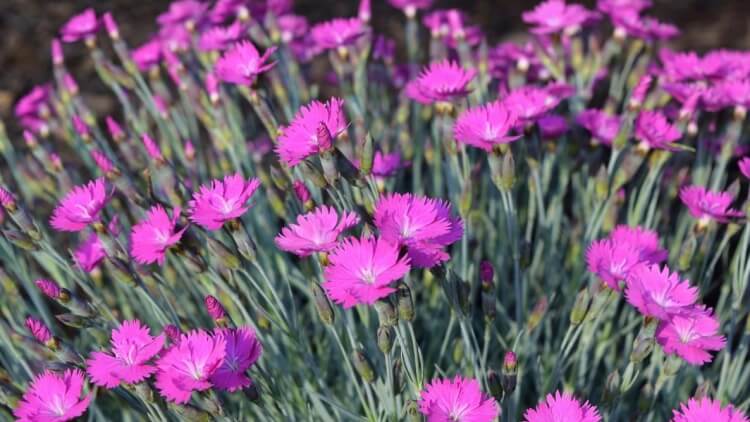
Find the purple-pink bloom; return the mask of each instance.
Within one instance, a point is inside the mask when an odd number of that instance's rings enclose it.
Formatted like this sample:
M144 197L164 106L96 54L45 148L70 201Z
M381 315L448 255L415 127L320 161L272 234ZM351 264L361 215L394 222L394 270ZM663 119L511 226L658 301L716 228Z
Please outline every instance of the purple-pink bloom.
M616 33L620 33L624 36L629 36L649 41L656 40L665 40L679 35L679 29L675 26L671 24L661 22L652 17L642 16L635 10L626 9L610 15L616 29Z
M380 151L375 151L371 173L377 178L385 178L393 176L399 170L409 165L409 163L403 161L400 153L394 152L387 154L383 153ZM359 162L356 162L357 167L359 168Z
M145 149L150 158L158 162L163 162L164 160L161 150L159 146L154 139L149 136L148 134L144 133L141 138Z
M466 69L454 61L445 60L440 62L432 63L423 70L417 78L409 82L406 89L406 94L414 100L424 104L428 104L436 102L448 102L452 100L466 96L470 90L468 86L475 76L477 71Z
M613 140L617 135L620 129L621 122L619 116L611 116L600 110L594 109L588 109L580 113L576 118L576 122L590 132L593 139L607 145L612 145Z
M404 194L393 193L381 197L376 204L373 218L375 226L379 229L382 237L387 240L407 248L407 253L413 266L419 268L429 268L448 260L451 256L443 249L463 237L463 223L460 217L452 217L449 203L442 200L416 196L410 193Z
M241 327L230 329L221 329L216 331L215 336L223 337L226 344L224 361L216 370L209 379L216 389L233 392L252 385L252 380L246 375L246 371L258 360L262 352L262 344L257 338L255 332L249 327Z
M558 422L562 421L577 422L598 422L602 420L597 408L586 401L582 403L568 392L563 392L557 391L553 394L548 394L544 402L541 402L536 408L528 409L524 414L524 422Z
M426 416L427 422L446 422L450 421L463 422L491 422L496 420L501 413L501 409L493 398L483 393L479 381L458 375L451 379L435 379L428 383L421 392L418 404L420 413Z
M431 7L434 0L388 0L390 4L394 7L402 10L408 16L414 16L417 10L424 9Z
M338 98L331 98L325 103L314 101L307 105L300 108L290 125L281 129L282 133L278 139L277 151L282 161L291 166L295 166L308 157L320 153L323 146L319 142L319 129L322 123L333 139L345 133L348 126L343 109L343 100Z
M53 339L53 336L49 329L44 322L30 316L25 319L25 325L31 335L38 341L43 344L47 344L51 340Z
M540 133L542 139L556 139L564 135L568 130L568 122L564 117L556 114L547 114L547 115L540 117L537 121Z
M674 151L675 147L671 145L682 137L680 130L669 122L664 114L658 111L647 110L640 112L635 122L635 129L634 134L636 139L640 141L639 148L646 150L652 149L658 149Z
M4 187L0 186L0 206L7 210L11 210L15 209L16 205L15 198L13 194Z
M725 337L719 334L720 324L710 310L700 306L694 306L684 313L673 315L668 319L660 322L655 334L656 341L660 344L666 354L675 354L690 364L699 366L711 361L712 357L709 351L718 351L724 348L726 342Z
M527 85L516 89L512 91L502 100L503 104L517 116L520 122L531 123L552 110L561 102L561 98L546 88Z
M195 330L181 336L180 340L167 350L157 362L156 386L161 394L169 401L174 403L183 404L188 402L193 391L205 391L213 386L210 380L219 367L223 365L226 352L226 338L222 336L213 336L202 330Z
M699 220L699 224L706 225L713 220L723 223L729 222L732 218L738 218L744 216L744 212L730 208L731 204L734 200L733 194L726 192L716 192L708 190L705 187L693 185L684 187L680 191L680 198L687 207L691 215L695 218Z
M77 186L63 198L53 212L50 222L53 228L59 231L63 231L74 232L82 230L92 223L99 221L101 211L104 207L108 199L107 186L103 178L99 178L84 185Z
M197 0L178 0L170 3L169 9L157 17L157 22L164 27L165 26L176 26L188 23L197 24L205 14L208 8L207 4Z
M189 203L189 210L190 220L208 230L218 230L228 221L240 217L252 207L247 204L261 184L258 178L245 179L239 172L234 174L225 176L222 180L214 180L208 185L203 185L193 194L193 198Z
M152 39L131 51L131 57L141 71L146 71L156 66L161 62L163 54L162 53L162 46L159 39Z
M33 88L25 95L19 99L14 108L14 113L16 117L21 118L41 115L48 107L48 101L49 101L52 89L48 83L43 85L38 85Z
M171 219L165 209L160 205L156 205L149 210L145 219L133 226L131 233L131 254L138 263L143 264L148 264L157 262L161 265L164 263L166 250L178 243L187 227L177 230L176 226L180 215L180 208L176 206L173 210L173 216Z
M218 78L226 82L242 85L252 85L255 81L258 75L265 72L274 66L276 62L268 62L269 58L275 51L276 47L269 47L262 56L250 41L241 41L233 46L227 51L222 56L217 62L215 66L215 73Z
M223 50L241 39L245 33L243 26L240 22L236 22L231 25L223 27L224 26L216 26L208 28L201 33L198 46L201 51L212 51Z
M750 419L740 410L731 405L723 407L720 401L706 397L700 398L691 398L685 403L681 403L680 408L673 410L673 417L672 422L750 422Z
M516 123L517 118L515 112L507 107L504 102L494 101L484 105L468 108L459 115L454 125L454 137L458 141L490 152L495 146L512 142L521 136L510 133Z
M117 24L111 12L105 12L102 18L105 28L110 38L115 39L119 39L119 29Z
M698 289L690 285L689 280L681 280L677 272L672 273L668 267L661 269L659 265L643 265L635 268L630 272L626 282L625 296L628 302L637 309L643 316L652 317L662 320L668 319L674 315L684 314L690 311L698 298Z
M522 18L524 22L533 26L531 32L535 34L544 35L562 32L569 34L575 33L583 26L587 23L598 19L598 14L576 4L570 5L566 4L564 0L548 0L536 6L533 10L522 13Z
M89 273L93 271L106 256L105 250L100 238L94 232L85 239L74 252L74 258L77 264L84 272Z
M125 134L118 122L113 118L111 116L107 116L105 120L106 125L109 133L112 138L116 140L120 140L124 138Z
M78 369L68 369L62 375L49 370L35 377L16 408L14 414L20 422L48 421L61 422L75 419L84 414L93 398L93 393L82 397L85 380L83 372Z
M358 18L336 18L331 20L314 25L311 29L311 36L316 46L324 50L333 49L349 46L362 36L366 34L366 27L362 21Z
M410 259L406 256L401 256L397 245L382 238L363 237L359 239L352 237L343 240L340 244L329 256L329 263L324 272L325 281L323 285L329 298L334 302L340 304L345 308L350 308L358 304L372 305L379 299L387 296L396 290L391 285L396 281L402 278L410 269Z
M609 238L616 243L626 243L632 246L638 250L641 260L649 263L654 264L667 260L668 256L668 251L660 246L658 234L654 231L637 226L633 227L625 225L618 225L610 234Z
M745 178L750 179L750 157L745 157L738 161L738 167L741 173ZM0 199L0 203L2 203L2 199Z
M360 219L356 213L344 211L340 214L332 207L323 205L308 213L298 216L295 224L290 224L283 228L281 232L274 240L279 249L304 257L317 252L329 252L337 246L339 237L343 232L359 223Z
M597 9L602 12L613 15L627 11L632 11L639 12L651 6L652 4L651 0L597 0Z
M610 239L604 239L593 242L586 251L586 259L589 271L597 276L610 288L617 291L621 290L620 283L625 282L632 270L643 263L639 252L632 244L621 242L616 242Z
M91 150L90 154L95 163L102 173L107 174L112 173L115 169L114 165L112 162L102 151L98 150Z
M154 337L149 334L149 328L138 320L123 321L120 327L113 329L110 342L112 347L111 352L94 351L86 362L87 370L93 384L110 389L117 387L122 383L129 384L136 384L143 381L156 371L156 367L148 362L158 354L162 349L165 339L164 334Z
M98 22L96 14L93 8L88 8L81 13L72 17L66 23L60 30L62 41L69 43L75 42L84 39L88 39L94 36L98 29Z

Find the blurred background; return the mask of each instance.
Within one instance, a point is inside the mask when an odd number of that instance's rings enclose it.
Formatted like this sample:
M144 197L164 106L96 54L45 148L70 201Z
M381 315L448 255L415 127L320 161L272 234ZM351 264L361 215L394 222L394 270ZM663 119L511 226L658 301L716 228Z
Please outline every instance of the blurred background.
M2 33L0 40L0 117L13 128L10 120L13 103L34 85L48 81L51 76L51 62L49 54L49 43L60 27L69 17L87 7L93 7L99 12L112 11L119 24L122 36L132 47L144 42L155 29L155 17L167 8L170 0L0 0L0 26ZM750 49L750 0L654 0L654 7L647 13L679 26L683 34L672 42L673 48L703 51L715 48ZM486 32L491 42L519 34L525 29L521 19L522 12L535 6L541 0L436 0L436 8L459 8L467 12ZM92 107L105 112L112 106L106 90L95 84L95 77L82 45L66 46L66 64L73 72ZM358 0L295 0L295 11L315 22L335 16L352 16L356 14ZM376 29L397 38L401 32L403 17L400 12L389 6L386 0L373 0L373 24ZM593 8L595 0L577 1Z

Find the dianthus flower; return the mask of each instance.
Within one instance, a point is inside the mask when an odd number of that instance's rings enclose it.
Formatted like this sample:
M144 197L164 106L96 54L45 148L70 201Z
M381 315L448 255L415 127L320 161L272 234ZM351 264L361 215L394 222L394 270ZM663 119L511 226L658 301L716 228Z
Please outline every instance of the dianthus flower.
M668 266L660 269L659 265L643 265L633 269L630 273L626 283L625 297L629 303L645 316L665 320L674 315L683 314L690 311L698 298L698 291L696 287L691 286L688 280L681 280L679 274L670 272Z
M162 49L161 42L157 39L152 39L131 51L131 57L141 71L146 71L156 66L161 62L162 56Z
M540 133L542 139L549 140L553 140L562 136L567 132L569 127L566 119L562 116L554 114L549 114L539 118L537 121Z
M356 213L344 211L341 215L332 207L323 205L308 213L298 216L295 224L291 224L283 228L281 232L274 240L279 249L305 257L317 252L329 252L337 246L339 237L343 232L359 223L360 219Z
M248 2L247 0L217 0L209 13L209 20L213 23L217 24L237 18L241 19L241 16L249 13Z
M611 145L614 139L617 135L620 129L620 118L617 116L611 116L600 110L592 109L588 109L580 113L576 118L576 122L590 132L594 140L606 145Z
M653 111L649 110L640 112L635 123L635 138L640 141L639 148L646 150L652 149L675 150L675 147L671 145L683 136L679 129L668 121L665 115L658 111Z
M325 50L334 49L349 46L366 33L366 27L360 19L356 18L336 18L331 20L314 25L311 29L311 36L313 41L320 49Z
M627 11L632 11L639 12L651 6L652 4L651 0L597 0L597 9L602 12L613 15Z
M56 282L52 280L44 279L36 279L35 284L44 295L52 299L58 299L62 296L63 292L62 288Z
M225 49L242 38L244 34L244 28L240 22L236 22L228 26L216 26L208 28L201 33L198 44L198 48L202 51L216 51Z
M569 393L557 391L555 394L548 394L545 401L541 403L534 409L527 409L524 415L524 422L598 422L602 420L597 408L592 405L587 401L582 403Z
M730 405L723 407L720 401L706 397L700 398L690 398L687 402L680 405L680 409L674 409L672 422L750 422L750 419L741 411Z
M96 385L112 389L123 383L128 384L135 384L143 381L156 371L156 367L148 362L162 350L165 338L163 334L155 337L149 334L149 328L137 320L123 322L120 326L112 331L111 342L112 348L110 353L98 351L92 352L87 362L87 371L92 381Z
M79 245L74 252L74 258L77 264L84 272L89 273L93 271L106 256L103 244L97 234L92 233Z
M626 243L634 247L639 253L641 260L652 264L660 263L668 258L668 251L660 247L658 235L655 231L650 230L637 226L633 227L625 225L618 225L610 234L609 238L616 243Z
M223 54L216 64L215 69L216 76L220 79L226 82L242 85L252 85L255 81L258 75L265 72L274 66L276 62L268 62L271 55L275 52L276 48L272 47L266 49L265 53L261 56L253 44L249 41L242 41L236 44Z
M248 327L218 329L215 335L223 338L226 344L224 361L216 370L209 379L216 389L233 392L251 385L253 381L246 375L246 371L258 360L262 352L262 345L256 336L255 332Z
M159 146L154 139L147 134L143 134L141 139L148 156L157 162L164 162L164 157Z
M482 149L489 152L497 145L509 143L518 139L521 136L509 133L516 124L516 116L514 111L508 109L503 102L495 101L484 105L468 108L459 115L454 125L454 136L457 141Z
M735 209L729 208L734 199L732 195L728 192L718 192L710 191L701 186L694 185L683 187L680 191L680 198L687 207L691 215L695 218L699 220L699 224L706 225L712 220L725 223L734 218L742 217L744 213Z
M427 422L441 422L445 421L468 422L494 422L501 412L500 408L495 400L482 392L479 382L474 379L468 379L458 375L452 379L435 379L431 382L421 391L418 403L420 413L426 416Z
M93 397L93 393L82 397L85 381L83 372L78 369L68 369L62 375L48 370L34 378L30 386L24 394L22 399L14 411L14 415L22 422L43 421L50 421L61 422L76 419L86 411Z
M317 154L324 148L328 148L332 146L320 144L318 134L322 123L333 139L345 133L348 125L343 110L343 99L333 98L325 103L314 101L300 109L289 126L282 128L282 133L278 139L277 151L282 161L291 166L295 166L309 156Z
M449 9L445 10L436 10L430 13L423 18L424 25L429 29L433 37L442 39L447 46L454 49L458 47L459 42L463 41L470 46L474 46L478 44L482 41L483 37L481 30L478 26L469 25L469 19L467 15L458 9Z
M604 239L593 242L589 247L586 253L586 259L589 271L597 275L610 288L617 291L621 290L620 283L625 281L632 270L643 263L638 250L633 246L627 243L617 242L610 239Z
M43 344L47 345L53 339L53 335L47 326L41 321L30 316L25 319L25 325L31 335L38 341Z
M711 361L712 357L709 351L717 351L723 349L726 342L724 337L719 334L720 325L710 310L700 306L693 306L686 312L672 316L667 320L660 322L655 335L656 340L662 347L666 354L675 354L691 364L699 366Z
M533 26L531 32L535 34L544 35L562 32L569 34L575 33L585 24L598 18L598 14L588 10L582 6L574 4L570 5L566 4L564 0L548 0L536 6L533 10L522 13L522 18L524 22Z
M379 299L387 296L396 290L390 286L405 275L410 269L409 258L400 256L399 246L381 238L363 237L359 239L351 237L343 240L340 244L329 256L330 263L325 269L323 286L331 300L342 305L346 308L350 308L358 304L372 305Z
M738 167L741 173L745 178L750 179L750 157L745 157L738 161ZM0 200L0 204L2 202L1 198Z
M393 176L399 170L409 165L409 163L403 161L400 153L396 152L385 154L380 151L376 151L374 155L371 173L374 176L381 179ZM360 163L358 159L355 164L359 169Z
M88 8L81 13L72 17L66 23L60 30L62 41L69 43L76 42L83 39L88 39L94 36L98 29L98 21L94 9Z
M460 217L452 217L449 203L441 200L415 196L407 192L407 194L391 194L381 197L376 204L373 219L383 238L401 246L405 246L412 265L419 268L429 268L448 260L450 256L443 249L463 237L463 224Z
M620 34L649 41L658 40L665 40L679 35L679 29L675 26L671 24L661 22L653 17L645 16L641 16L638 11L630 9L626 9L614 14L610 14L615 28L616 34Z
M226 336L217 335L213 336L201 330L195 330L181 336L179 341L167 350L157 362L156 386L160 392L168 401L183 404L189 401L193 391L203 391L212 387L211 378L219 368L223 365L226 353Z
M409 16L414 16L417 10L424 9L431 7L434 0L388 0L391 5L396 8L400 9Z
M208 8L207 4L197 0L178 0L170 3L168 10L157 17L157 22L163 26L176 26L185 24L191 22L194 24L198 23L205 14Z
M246 179L239 173L225 176L223 180L214 180L208 185L203 185L193 194L193 198L189 203L189 210L190 220L208 230L219 230L227 221L239 218L251 208L247 204L261 184L258 178Z
M452 100L466 96L470 90L468 86L477 73L473 70L465 69L457 63L449 60L433 63L423 69L419 76L408 84L406 90L407 95L412 99L424 104L430 104L436 102L448 102Z
M100 213L106 204L108 197L107 190L107 186L103 178L99 178L84 185L77 186L63 198L53 212L50 222L53 228L60 231L76 232L82 230L92 223L98 222L100 218Z
M171 219L165 209L160 205L156 205L149 210L145 219L140 222L133 227L131 233L131 254L138 263L145 264L157 262L161 265L164 263L166 250L178 243L187 227L177 230L176 226L180 215L180 208L176 206L173 210L173 216Z
M548 89L534 86L523 86L510 92L502 101L506 108L512 111L518 118L520 123L531 123L551 111L560 103L562 98L556 95Z

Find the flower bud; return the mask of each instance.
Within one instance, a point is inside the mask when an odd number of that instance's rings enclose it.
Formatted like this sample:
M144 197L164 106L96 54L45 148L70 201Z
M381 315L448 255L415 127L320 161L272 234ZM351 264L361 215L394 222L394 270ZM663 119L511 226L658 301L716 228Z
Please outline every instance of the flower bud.
M395 332L393 326L380 326L377 331L377 344L379 349L382 353L386 354L390 352L394 344Z
M204 300L205 307L208 313L218 326L225 326L228 322L228 317L226 312L223 306L218 299L211 295L207 295Z
M239 268L241 264L240 259L226 246L220 241L211 237L208 237L207 242L208 249L221 265L231 270L235 270Z
M3 230L2 233L5 238L16 246L24 250L30 251L34 251L39 250L39 247L33 239L29 236L19 231L10 229L8 230Z
M493 283L494 279L494 268L489 261L485 260L480 263L479 272L481 281L484 283Z
M372 172L374 156L373 140L371 135L368 132L363 143L359 166L361 174L366 176L371 174Z
M186 140L183 146L183 152L187 161L191 162L195 160L196 155L196 151L194 146L191 140Z
M0 204L4 209L10 213L16 212L17 207L14 195L4 187L0 186Z
M405 283L400 283L397 289L397 303L399 319L406 321L410 321L414 320L415 316L414 304L412 298L411 291Z
M512 351L507 351L504 357L503 363L501 383L506 396L513 393L517 384L517 355Z
M509 150L503 155L500 174L501 179L501 185L504 190L511 190L515 182L515 163L513 155Z
M320 285L314 281L310 283L313 297L317 312L321 320L326 324L333 324L335 315L332 306L327 296Z
M58 66L62 65L64 62L64 56L62 44L60 40L54 37L51 43L51 52L53 65Z
M590 300L588 289L584 288L579 292L577 296L572 310L570 316L570 320L571 324L576 325L580 324L585 318L587 313Z
M102 17L105 28L109 36L113 40L117 40L120 38L119 34L119 30L116 22L110 12L106 12Z
M680 271L687 271L690 267L693 261L693 257L697 247L697 240L695 235L693 232L689 232L687 240L683 242L680 248L678 259L678 267Z
M530 332L534 330L538 326L547 310L548 305L548 301L545 295L538 300L527 320L527 330Z
M70 292L66 289L62 288L55 282L51 280L43 279L39 279L34 282L41 292L51 299L58 300L62 302L68 302L70 299Z
M169 324L165 326L163 331L167 338L173 343L178 343L182 334L180 328L173 324Z
M619 373L616 369L608 375L605 382L604 391L604 401L611 401L619 394L621 382L621 378Z
M489 389L490 394L499 402L501 400L502 396L503 389L501 379L501 375L493 370L489 370L487 377L487 381Z
M357 372L364 381L368 383L371 383L375 381L376 377L373 367L369 359L362 350L357 350L352 353L352 358L353 364Z
M117 142L121 141L126 137L124 132L116 120L110 116L107 116L105 120L108 131L113 139Z
M53 350L57 348L58 343L46 325L41 321L30 316L25 319L25 325L28 330L33 337L39 342Z
M259 402L260 398L260 391L256 384L254 383L250 383L252 384L243 390L243 391L245 395L251 402L255 402L255 403Z
M709 397L713 395L714 387L709 379L705 379L702 383L697 386L694 396L695 400L699 400L705 397Z
M392 327L398 323L398 314L395 308L389 298L387 298L376 301L374 305L379 318L379 323L380 327Z
M405 405L404 410L404 414L406 422L421 422L424 420L420 414L417 404L414 400L409 400Z
M371 0L360 0L358 11L358 18L364 23L368 23L371 18Z

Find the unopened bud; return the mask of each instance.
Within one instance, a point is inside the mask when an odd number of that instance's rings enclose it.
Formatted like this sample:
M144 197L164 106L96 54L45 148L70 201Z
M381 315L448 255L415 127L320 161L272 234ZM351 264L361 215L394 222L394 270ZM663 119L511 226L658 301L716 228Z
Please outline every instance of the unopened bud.
M119 34L119 30L116 22L110 12L106 12L103 16L103 20L105 28L109 36L113 40L117 40L120 38Z
M51 349L55 349L57 345L57 342L48 328L42 321L29 316L25 321L25 325L28 330L33 337L38 341Z
M332 324L334 321L334 312L330 302L322 287L317 282L310 282L311 289L316 309L321 320L327 324Z
M509 350L504 356L501 383L506 396L513 393L517 384L517 357L515 353Z
M501 375L493 370L489 370L487 377L487 381L490 393L497 401L501 401L503 389L501 379Z
M374 157L374 153L373 140L370 134L367 132L362 148L362 153L360 159L360 165L359 165L361 174L366 175L366 176L371 174L373 165Z
M167 338L173 343L178 343L182 334L180 328L173 324L169 324L165 326L163 331Z
M713 385L709 379L705 379L702 383L697 386L694 396L695 400L699 400L703 398L712 396L714 389Z
M689 232L687 240L682 243L679 254L678 259L678 267L680 271L687 271L690 267L693 261L693 257L697 247L697 240L695 234L691 232Z
M398 314L396 308L388 298L384 298L375 302L375 308L379 318L379 323L381 327L392 327L398 323Z
M241 264L240 259L225 245L220 241L211 237L208 237L207 244L209 250L214 257L225 267L231 270L235 270L239 268Z
M252 402L259 402L260 398L260 391L255 383L253 383L242 391L244 392L244 393L247 398Z
M501 183L504 190L511 190L515 182L515 162L512 153L508 150L503 156L502 160L501 169Z
M608 375L605 382L604 395L605 401L612 401L619 394L621 382L621 378L619 373L616 369Z
M527 320L527 329L529 332L534 330L538 326L546 312L548 305L548 299L544 296L540 298L534 307Z
M579 292L577 296L572 310L570 316L570 322L575 325L580 324L585 319L588 309L590 301L590 296L587 288L584 288Z
M406 321L410 321L414 320L415 316L414 304L412 296L411 291L405 283L400 283L397 289L398 305L397 304L398 310L399 319Z
M228 317L226 312L223 306L219 300L215 297L211 295L207 295L204 300L205 307L208 313L218 326L225 326L228 322Z
M371 383L375 381L376 377L373 367L369 359L362 350L357 350L352 353L352 358L354 366L357 372L364 381L368 383Z
M485 260L480 263L479 272L481 281L484 283L493 283L494 277L494 269L490 261Z
M70 294L68 290L60 287L57 283L51 280L45 279L39 279L35 281L36 285L43 294L52 299L58 300L62 302L66 302L70 300Z
M420 414L419 409L417 403L413 400L409 400L406 404L404 410L404 417L407 422L421 422L424 420Z
M386 354L390 352L394 344L395 332L393 326L380 326L377 331L377 344L379 349L382 353Z

